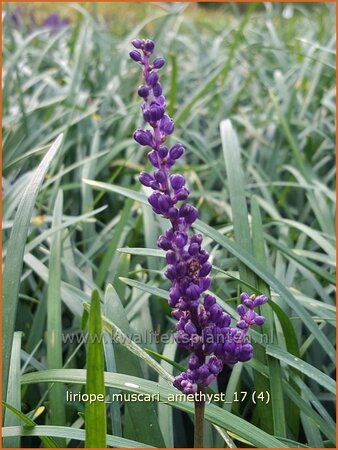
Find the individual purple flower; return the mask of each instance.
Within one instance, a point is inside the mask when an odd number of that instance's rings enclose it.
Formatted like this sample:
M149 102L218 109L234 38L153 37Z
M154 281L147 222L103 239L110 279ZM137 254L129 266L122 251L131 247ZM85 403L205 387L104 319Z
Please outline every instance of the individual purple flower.
M154 43L150 40L134 39L132 43L135 49L130 52L131 59L141 65L143 70L143 83L138 89L138 95L145 100L141 108L144 121L149 124L150 129L139 129L134 132L134 138L140 145L149 147L148 159L154 168L152 173L142 172L139 177L140 183L154 191L149 195L148 201L155 213L170 220L171 227L158 238L157 246L166 252L166 259L168 266L164 275L171 283L169 294L169 306L173 309L172 315L177 321L175 338L179 346L191 352L188 369L176 377L172 384L186 394L199 392L213 382L226 364L248 361L253 356L253 348L247 339L248 330L253 325L263 325L264 317L256 313L254 309L269 301L265 295L258 296L242 293L240 297L241 304L237 308L239 319L235 327L231 327L231 318L217 303L215 297L206 293L211 283L210 273L212 269L208 253L202 247L203 235L191 233L191 227L198 217L198 210L188 202L189 193L184 175L169 172L184 153L184 146L178 142L169 148L165 144L166 138L174 132L174 122L166 113L166 100L163 95L157 70L164 66L165 60L161 57L150 60L155 48Z

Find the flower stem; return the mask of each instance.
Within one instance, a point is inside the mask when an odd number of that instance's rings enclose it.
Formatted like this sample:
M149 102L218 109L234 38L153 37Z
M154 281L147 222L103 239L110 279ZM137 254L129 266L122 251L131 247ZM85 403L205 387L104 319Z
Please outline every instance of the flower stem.
M205 400L201 399L200 401L195 400L195 405L194 428L194 448L204 448L204 418L205 404ZM204 394L205 392L205 387L199 385L198 394ZM204 395L200 395L201 398Z

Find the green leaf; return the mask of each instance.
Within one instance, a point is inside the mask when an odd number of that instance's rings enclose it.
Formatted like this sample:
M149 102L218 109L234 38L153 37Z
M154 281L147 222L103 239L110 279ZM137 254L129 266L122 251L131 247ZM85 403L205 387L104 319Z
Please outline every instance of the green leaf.
M220 77L224 85L225 80L229 74L235 58L235 54L239 44L243 38L243 31L247 23L250 19L252 13L257 6L255 3L252 3L247 10L233 35L233 39L225 63L213 73L205 80L201 84L198 89L194 91L190 99L187 100L185 104L181 108L175 119L176 128L188 117L194 106L208 91L215 87L216 82Z
M301 413L301 420L306 438L307 443L308 443L311 448L323 448L324 446L321 435L320 431L317 426L316 422L315 422L310 418L305 415L306 414Z
M263 244L261 236L253 236L254 248L252 243L248 217L248 211L246 201L244 176L241 165L241 158L239 142L230 120L225 120L220 123L220 131L227 176L227 177L235 239L240 246L249 253L253 255L253 248L258 253L257 260L262 260L262 252L261 248ZM271 401L268 405L259 402L256 407L261 428L271 434L275 431L274 426ZM263 281L257 280L255 274L243 262L239 261L239 272L241 281L255 285L261 292L270 296L269 288ZM262 378L260 372L254 371L254 387L260 392L270 391L270 384L269 380ZM265 364L266 358L262 346L254 345L255 358L259 361ZM262 225L256 223L256 226L253 230L257 235ZM271 330L268 335L271 336Z
M311 262L306 258L299 255L294 250L290 249L284 245L279 241L275 239L271 236L265 233L265 239L270 242L284 254L291 259L298 262L304 267L305 267L315 274L327 281L331 284L335 286L335 278L328 273L327 271L322 269L315 264Z
M274 435L286 437L286 423L284 399L282 388L282 373L279 361L263 354L261 358L257 358L257 346L254 346L254 350L255 358L260 360L261 362L266 363L269 369L269 379L267 380L261 377L261 380L255 380L255 388L261 392L265 392L270 389L271 391L271 399L270 408L266 408L267 412L272 415ZM254 196L251 203L252 225L252 236L253 254L262 265L266 266L266 260L262 222L259 206ZM266 334L271 342L276 338L276 333L274 321L274 317L272 309L265 307L260 307L259 312L263 314L266 318L264 325L260 329L261 333ZM271 293L269 287L260 277L257 281L257 286L260 292L271 298ZM264 422L265 414L262 414L260 419ZM296 416L293 421L297 423L298 417ZM263 408L268 405L262 405ZM258 349L261 353L263 351Z
M165 257L165 253L163 250L150 248L137 248L126 247L122 248L119 248L116 250L122 253L125 253L133 255L144 256L162 257L163 258Z
M220 131L228 183L229 194L231 203L232 219L234 229L235 239L243 249L252 254L251 234L249 226L247 205L246 205L244 177L241 165L240 149L237 136L233 128L230 120L225 120L220 123ZM239 266L240 278L249 283L255 285L255 277L251 270L244 264L240 261Z
M286 381L283 382L283 387L286 393L291 400L298 406L301 411L309 417L312 418L317 425L323 433L325 435L333 442L335 442L336 431L334 426L333 426L321 417L312 407L309 403L305 401L299 393Z
M298 406L298 408L315 421L323 433L333 442L335 442L335 427L331 418L330 422L322 418L312 407L310 403L305 401L300 394L299 390L293 388L294 383L290 383L289 380L282 379L283 385L283 390L294 404ZM261 370L262 375L269 378L268 368L254 359L247 364L257 369ZM291 371L292 382L293 381L299 382L299 377L295 376Z
M124 283L132 287L134 287L142 290L158 297L168 299L168 295L169 295L167 291L157 287L148 283L143 283L136 280L131 279L122 277L120 277L120 280Z
M2 314L6 319L3 324L3 370L2 391L6 397L8 379L10 358L11 352L20 285L20 278L22 270L24 250L34 205L40 188L46 174L61 145L63 135L60 135L51 146L43 159L32 176L22 197L16 213L14 222L7 248L7 254L4 265L3 274L2 298L3 308Z
M52 441L52 436L72 440L85 441L85 431L81 429L73 427L37 425L33 428L15 427L6 427L2 429L4 438L6 436L36 436L40 437L47 447L58 447L55 445L50 445L50 441ZM106 436L107 443L110 447L121 448L155 448L141 442L134 441L120 437L109 435Z
M4 417L4 426L14 426L20 424L20 420L17 414L13 410L21 412L21 388L20 384L21 370L21 348L22 332L15 332L13 338L13 347L11 356L7 397L8 403L13 409L5 410ZM16 437L4 440L4 448L20 448L20 439Z
M336 384L333 379L328 376L322 372L318 369L306 362L284 351L277 346L271 344L266 346L266 353L284 362L290 366L295 368L302 373L303 373L332 393L335 394L336 390Z
M94 290L92 294L89 315L89 327L88 342L87 359L86 382L86 392L89 396L93 395L97 399L99 395L105 400L104 369L104 355L102 337L103 339L100 301L100 297L98 291ZM95 400L94 402L87 401L85 405L85 429L86 433L85 448L106 448L106 407L104 401Z
M314 228L294 220L285 219L281 219L277 221L277 223L284 224L297 229L302 233L308 236L319 246L326 252L329 257L331 261L335 261L335 249L334 245L331 245L329 241L323 237L323 234Z
M129 337L133 335L133 331L128 322L125 311L119 298L113 286L108 285L105 294L106 306L105 310L107 317L103 316L103 322L105 330L111 335L111 339L113 343L117 370L121 373L125 373L129 375L142 376L143 372L141 367L140 360L147 364L166 380L171 382L172 378L163 368ZM164 443L158 423L156 412L153 404L148 402L133 402L127 405L129 417L134 429L124 436L130 438L135 436L139 440L148 444L163 447Z
M168 114L171 118L173 116L176 108L177 90L177 57L175 53L171 52L169 55L170 60L172 69L171 71L170 90L168 97L169 102L168 103Z
M124 310L120 301L117 297L116 290L115 292L113 286L109 285L107 287L106 295L113 296L115 297L114 306L114 320L118 321L125 331L125 332L105 316L103 316L103 322L105 330L109 332L114 342L120 344L130 352L139 357L158 373L161 377L169 382L173 379L171 375L166 372L161 365L160 365L152 358L139 346L130 338L127 336L132 334L132 330L127 320ZM127 353L129 359L134 362L134 368L135 366L135 360ZM84 304L84 308L88 308L89 304ZM111 315L108 310L109 317ZM123 355L126 359L126 354ZM119 303L116 303L118 299Z
M83 182L93 187L98 190L104 190L120 194L124 196L132 199L141 203L148 204L147 199L145 195L141 193L131 189L103 182L101 182L93 180L83 179Z
M112 260L116 253L116 250L121 238L121 235L130 215L132 207L132 203L130 200L126 202L121 214L120 219L115 229L111 240L108 247L105 251L105 254L101 263L98 270L95 281L98 286L102 286L104 282L110 267Z
M110 416L111 431L114 435L122 437L122 413L119 402L113 402L108 405L107 414L108 412L108 422ZM116 372L116 361L114 345L111 338L107 331L104 331L104 349L106 369L107 372ZM110 290L106 289L104 296L103 303L102 311L104 316L109 316L110 312L112 308L112 299L110 294ZM110 396L115 393L118 393L118 391L111 389L107 389L107 395ZM84 313L88 311L85 308ZM109 421L108 423L108 430L109 428Z
M53 234L51 242L48 276L47 309L47 367L50 369L57 369L62 368L63 364L62 357L62 316L61 293L61 232L59 231ZM65 424L65 412L64 391L63 386L56 385L51 387L49 394L49 415L52 424L61 425ZM53 215L52 227L60 227L62 218L63 208L63 195L62 190L59 190L55 203ZM60 442L60 447L65 446L65 442Z
M94 159L82 166L82 177L85 178L91 177L95 177L95 170L97 162L94 158L97 158L100 146L100 133L97 128L94 133L90 147L90 155ZM81 186L81 206L83 214L93 209L93 195L92 190L89 185L83 184ZM91 239L95 239L95 224L91 223L84 223L82 227L83 244L86 251L88 250L89 243Z
M289 124L282 111L278 102L278 100L271 90L269 90L269 95L275 109L277 113L284 132L286 138L292 151L294 157L300 171L306 179L310 179L310 175L306 166L304 162L303 156L294 138L290 129Z

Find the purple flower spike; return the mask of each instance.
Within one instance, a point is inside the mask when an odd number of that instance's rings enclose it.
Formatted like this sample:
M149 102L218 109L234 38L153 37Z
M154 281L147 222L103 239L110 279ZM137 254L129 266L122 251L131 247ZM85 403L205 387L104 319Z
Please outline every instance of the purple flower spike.
M166 113L166 100L163 94L157 70L164 66L165 58L157 57L151 63L150 59L155 47L154 41L136 39L131 42L136 50L130 52L131 58L143 67L143 83L138 90L138 94L145 101L141 107L143 118L151 129L139 129L134 132L134 138L140 145L151 147L147 157L154 169L152 173L142 172L139 179L144 186L152 188L154 192L148 196L148 201L155 213L170 220L171 227L158 238L157 246L166 252L167 267L164 275L171 282L168 305L173 308L172 317L177 320L175 339L179 346L190 351L189 368L175 378L173 385L185 394L195 393L207 387L223 369L223 365L247 361L253 357L253 346L247 342L246 336L251 326L264 324L264 317L256 313L254 309L269 301L265 295L250 295L245 292L240 295L240 303L237 308L239 319L235 327L231 327L231 318L217 303L215 297L206 293L211 283L210 273L212 269L208 252L202 248L203 235L191 233L191 225L198 219L198 210L188 202L189 194L185 177L179 173L170 174L170 169L184 155L184 148L181 143L176 143L169 149L165 144L166 138L174 132L174 122Z

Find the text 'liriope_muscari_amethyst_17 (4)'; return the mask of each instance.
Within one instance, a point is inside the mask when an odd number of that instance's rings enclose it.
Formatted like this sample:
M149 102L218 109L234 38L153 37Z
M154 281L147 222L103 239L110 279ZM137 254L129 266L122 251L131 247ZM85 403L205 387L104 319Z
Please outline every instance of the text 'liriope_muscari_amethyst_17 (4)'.
M169 305L172 309L172 317L177 320L175 337L177 344L191 352L187 370L175 377L173 385L185 394L192 394L204 389L213 381L223 368L223 364L233 364L250 360L253 355L253 348L246 335L251 325L263 325L264 317L255 312L255 308L267 302L266 295L250 295L244 292L240 296L240 303L237 309L239 316L236 326L231 326L231 318L218 304L214 296L206 293L211 284L210 272L212 268L207 251L202 246L203 236L192 232L191 227L198 217L198 209L189 203L189 192L184 175L172 171L174 166L185 152L184 146L178 142L169 148L166 144L166 138L174 132L174 122L166 112L166 99L163 94L158 72L166 63L163 57L153 57L155 46L152 40L136 39L131 42L134 48L129 54L132 59L141 66L143 73L143 83L138 89L138 94L144 100L141 108L144 121L149 125L145 128L137 129L133 136L136 142L142 146L149 148L148 158L153 168L152 172L142 172L138 180L152 191L147 199L155 214L167 218L170 223L170 228L158 238L157 246L165 251L168 265L164 274L171 283L169 294Z

